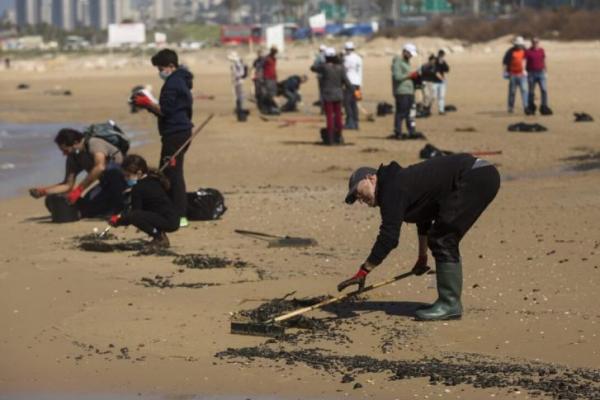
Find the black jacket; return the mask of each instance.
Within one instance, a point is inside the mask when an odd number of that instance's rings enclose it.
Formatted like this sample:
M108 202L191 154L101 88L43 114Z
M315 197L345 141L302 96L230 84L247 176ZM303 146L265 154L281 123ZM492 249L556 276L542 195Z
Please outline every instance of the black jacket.
M179 219L175 208L158 178L151 176L147 176L134 185L131 191L131 210L135 212L139 210L153 212L162 216L168 219L173 218ZM129 225L128 213L124 213L120 222L123 225Z
M348 79L343 65L326 62L327 63L312 66L310 70L317 73L321 76L320 85L323 101L334 102L341 101L343 100L345 91L354 88Z
M395 162L379 168L377 174L376 199L380 209L382 221L377 239L367 260L374 265L379 265L398 244L402 222L416 223L420 234L426 234L439 209L439 202L455 190L462 175L472 167L476 159L472 156L467 154L455 154L435 158L404 168Z
M161 90L159 101L162 115L158 119L158 127L160 135L164 136L175 133L189 130L193 127L192 120L192 111L193 99L191 91L193 84L193 74L186 69L180 67L173 72L166 80Z

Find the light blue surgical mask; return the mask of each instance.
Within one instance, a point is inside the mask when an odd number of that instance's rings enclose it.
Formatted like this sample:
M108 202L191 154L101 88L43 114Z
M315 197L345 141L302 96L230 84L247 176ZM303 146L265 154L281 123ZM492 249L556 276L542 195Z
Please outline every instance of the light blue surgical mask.
M164 70L163 71L159 71L159 77L163 80L165 80L170 76L171 72L168 72Z
M127 179L127 185L130 187L132 187L137 184L138 180L139 179Z

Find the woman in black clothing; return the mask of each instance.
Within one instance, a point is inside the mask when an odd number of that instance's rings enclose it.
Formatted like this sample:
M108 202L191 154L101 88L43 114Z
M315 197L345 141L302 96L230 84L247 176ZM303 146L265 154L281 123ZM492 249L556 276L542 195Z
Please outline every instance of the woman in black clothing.
M165 232L175 232L179 227L179 214L167 194L169 187L169 182L164 175L155 170L149 169L145 160L140 155L127 155L122 164L122 169L128 184L131 188L131 209L119 215L112 216L108 222L113 226L124 226L133 225L153 238L150 245L164 248L169 247L169 241Z

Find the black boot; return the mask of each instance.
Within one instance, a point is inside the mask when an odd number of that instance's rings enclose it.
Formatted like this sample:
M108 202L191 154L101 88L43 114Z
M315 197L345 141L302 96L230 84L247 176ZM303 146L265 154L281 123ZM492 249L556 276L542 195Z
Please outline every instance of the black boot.
M461 295L462 289L462 267L461 263L436 262L436 274L438 294L438 300L430 307L416 311L416 319L423 321L450 320L455 319L460 319L462 315Z

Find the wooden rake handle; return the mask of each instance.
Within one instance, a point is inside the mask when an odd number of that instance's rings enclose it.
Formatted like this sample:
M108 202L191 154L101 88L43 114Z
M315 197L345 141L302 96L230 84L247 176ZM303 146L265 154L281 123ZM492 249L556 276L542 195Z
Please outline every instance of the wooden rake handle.
M210 114L204 121L192 134L180 147L174 154L170 156L168 160L159 168L159 172L163 172L169 165L171 161L177 157L194 138L210 121L214 116L214 114Z

